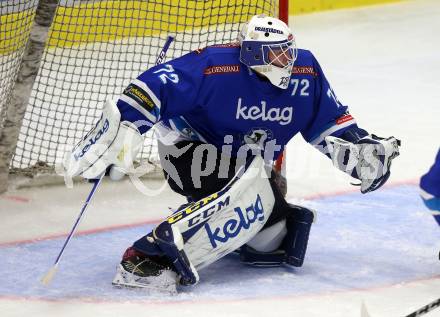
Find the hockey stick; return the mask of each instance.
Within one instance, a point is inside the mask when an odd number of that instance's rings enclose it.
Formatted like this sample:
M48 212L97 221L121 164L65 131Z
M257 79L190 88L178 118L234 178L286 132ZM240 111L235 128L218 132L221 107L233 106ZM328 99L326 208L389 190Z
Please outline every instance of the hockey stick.
M427 313L436 308L440 307L440 298L426 305L414 312L404 317L416 317L421 316Z
M53 266L51 268L41 280L44 285L48 285L53 278L58 268L59 263L66 247L73 235L79 223L89 204L95 193L105 174L104 172L98 179L93 180L94 185L85 202L77 219L62 248L55 261Z
M53 265L49 270L43 277L41 280L42 284L47 285L50 283L57 271L59 263L66 247L69 242L73 236L74 233L89 204L101 182L105 174L104 172L98 179L91 180L94 184L91 191L88 196L75 223L64 244ZM165 44L158 56L156 61L156 65L161 64L164 58L169 47L174 39L174 36L168 36Z
M164 46L159 54L157 59L156 61L156 65L158 65L162 63L168 49L174 39L174 36L168 35L167 39L164 45Z

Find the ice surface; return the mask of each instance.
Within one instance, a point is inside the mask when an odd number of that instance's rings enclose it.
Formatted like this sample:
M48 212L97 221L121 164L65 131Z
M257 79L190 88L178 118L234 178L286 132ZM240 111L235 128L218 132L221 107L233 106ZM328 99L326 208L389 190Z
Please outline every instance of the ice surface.
M318 220L312 229L306 262L302 268L291 270L285 268L257 269L241 265L236 257L231 255L202 271L200 285L185 290L175 297L149 296L140 291L111 288L110 281L123 250L152 226L133 223L150 223L163 217L169 207L177 206L182 200L168 190L155 197L144 197L125 181L119 184L104 183L99 190L79 230L93 232L74 237L60 265L60 269L49 289L39 285L39 279L52 265L65 238L37 239L68 233L90 188L90 184L80 185L69 191L63 187L37 188L14 191L0 196L0 316L199 316L305 316L346 317L361 316L361 303L365 303L371 317L404 316L440 297L439 228L421 203L417 193L417 180L430 166L439 147L440 125L440 58L440 38L437 34L440 26L440 2L433 0L419 0L366 8L328 12L290 18L300 47L311 49L318 59L340 100L348 104L359 125L381 136L393 135L403 140L401 155L393 164L390 184L406 183L411 185L392 186L366 195L355 193L327 195L331 192L352 190L348 178L331 166L331 162L298 138L288 145L288 166L289 200L303 203L318 210ZM304 201L300 198L320 195L325 198ZM440 308L425 316L440 316ZM18 244L17 240L37 240Z
M398 186L367 195L355 193L302 202L318 211L317 223L313 225L305 267L292 269L284 267L266 269L249 267L239 263L238 255L230 255L200 272L201 282L196 287L181 288L178 296L166 298L170 301L195 300L225 300L299 296L396 284L435 276L438 272L438 251L440 247L440 230L429 213L425 211L415 186ZM126 248L151 229L152 225L144 225L75 237L69 245L59 269L50 287L42 286L39 281L58 253L65 238L17 244L0 248L0 257L4 260L0 270L0 296L21 296L25 298L64 299L80 298L121 302L136 300L160 301L164 299L164 294L150 294L143 290L115 289L110 283L121 255Z

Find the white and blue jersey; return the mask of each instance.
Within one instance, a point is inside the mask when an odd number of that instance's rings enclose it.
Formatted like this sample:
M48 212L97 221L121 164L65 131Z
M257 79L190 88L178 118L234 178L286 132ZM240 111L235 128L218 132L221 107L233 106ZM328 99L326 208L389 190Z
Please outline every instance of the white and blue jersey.
M339 102L325 77L319 64L311 52L306 50L299 50L287 90L278 88L243 64L239 62L240 47L233 44L226 44L207 47L190 53L166 63L152 67L133 80L124 91L117 103L121 113L121 119L133 122L143 120L148 123L138 128L144 134L153 124L160 123L161 126L178 132L181 139L196 140L211 144L220 149L225 143L225 136L232 136L233 154L237 152L241 145L265 134L265 142L275 140L280 147L274 154L274 160L290 139L300 132L306 141L316 146L324 144L324 138L329 135L339 136L349 129L357 129L355 121L347 111L347 107Z

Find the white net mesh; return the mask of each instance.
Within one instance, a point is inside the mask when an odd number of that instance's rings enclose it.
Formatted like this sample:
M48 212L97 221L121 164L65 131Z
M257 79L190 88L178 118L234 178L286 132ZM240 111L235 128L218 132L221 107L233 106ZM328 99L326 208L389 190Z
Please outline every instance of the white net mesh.
M61 159L65 150L74 144L89 131L100 115L104 101L109 98L116 99L131 79L154 64L168 34L173 33L176 37L167 53L167 59L178 57L192 50L216 43L227 43L235 40L240 26L253 15L262 13L274 14L277 10L275 1L237 0L196 1L192 0L148 1L90 1L68 0L59 3L39 71L24 118L15 152L9 166L15 170L52 169ZM0 44L1 82L0 99L0 109L4 108L2 102L7 102L7 94L14 80L15 67L19 64L20 54L37 1L23 1L22 5L15 1L0 1L2 21L12 21L8 27L0 26L0 38L10 38L10 44ZM155 161L157 151L152 136L147 134L141 158Z

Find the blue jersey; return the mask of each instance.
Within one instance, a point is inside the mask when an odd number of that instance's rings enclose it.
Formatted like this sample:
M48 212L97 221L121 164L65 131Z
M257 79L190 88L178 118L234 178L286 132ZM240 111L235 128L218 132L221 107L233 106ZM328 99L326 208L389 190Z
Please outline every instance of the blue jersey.
M426 174L422 176L420 182L420 186L424 192L425 191L428 195L434 196L440 199L440 150L439 148L434 164Z
M298 50L298 57L293 68L288 89L281 89L274 86L266 79L253 71L239 61L240 47L235 45L218 45L195 51L161 65L150 68L129 84L117 103L121 113L121 120L135 121L142 120L145 124L138 129L144 134L153 124L160 123L164 127L178 132L182 139L196 140L212 144L220 150L225 143L232 144L232 154L236 154L242 144L257 142L264 136L265 142L272 141L279 145L274 154L274 159L294 135L300 132L306 141L316 146L323 145L325 137L329 135L340 136L345 130L356 126L355 120L347 111L347 107L339 102L329 84L319 64L311 52L306 50Z
M434 164L426 174L421 177L420 182L421 196L426 206L432 211L432 215L440 226L440 150L439 148Z

